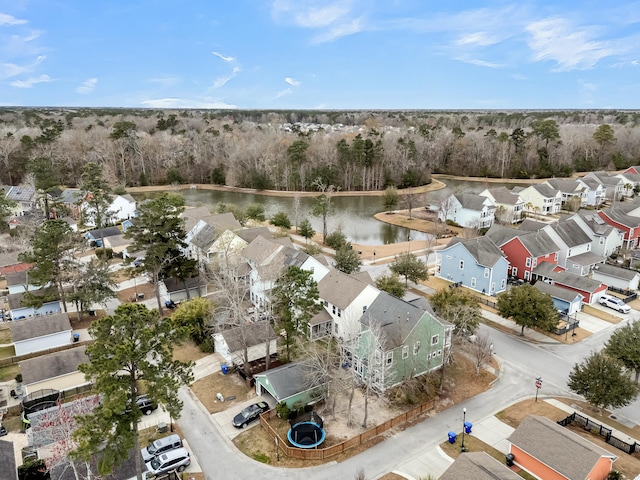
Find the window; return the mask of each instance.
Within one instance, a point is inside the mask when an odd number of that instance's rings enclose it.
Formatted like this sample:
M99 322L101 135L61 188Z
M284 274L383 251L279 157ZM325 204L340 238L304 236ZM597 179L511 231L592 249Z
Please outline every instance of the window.
M366 304L364 307L363 305L362 312L365 313L367 309L367 308Z
M441 356L442 354L442 350L438 350L437 355L437 356Z
M604 237L600 237L599 242L600 245L604 245L605 241Z
M512 274L513 276L517 276L517 267L514 266L512 269Z
M407 346L403 346L402 351L402 359L404 359L408 358L409 354L409 347Z
M393 352L387 352L386 357L386 365L391 365L393 361Z
M342 313L341 309L338 308L337 315L339 317L341 317L341 313Z
M332 312L334 316L336 313L336 306L334 305L332 305Z
M439 335L433 335L431 339L431 345L437 345L439 341Z
M413 354L414 356L417 355L420 349L420 345L421 343L420 341L416 341L414 345Z
M464 269L464 260L460 260L459 265L459 269L462 269L460 270Z
M554 261L556 261L557 263L558 259L558 254L557 251L554 255Z
M503 279L501 281L501 289L505 289L506 285L506 281L507 280Z
M530 267L531 265L531 259L532 258L528 257L526 259L526 267Z
M587 246L587 251L590 251L591 249L591 243L588 243Z
M524 274L524 280L529 280L529 276L530 272L529 271L525 271Z
M484 271L484 276L485 278L489 278L490 273L490 269L489 268L485 268Z
M533 264L532 264L534 268L537 266L537 258L534 258L533 260Z
M471 282L470 284L471 288L474 288L476 285L476 278L474 277L471 278Z
M374 353L374 358L375 364L381 364L382 360L382 355L381 351L377 350Z
M324 300L323 303L324 306L328 308L328 301Z

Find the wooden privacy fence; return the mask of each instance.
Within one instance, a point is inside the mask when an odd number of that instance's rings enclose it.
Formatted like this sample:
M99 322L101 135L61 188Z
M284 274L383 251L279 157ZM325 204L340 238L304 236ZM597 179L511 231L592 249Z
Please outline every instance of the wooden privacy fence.
M66 350L93 343L93 340L87 340L85 341L75 342L71 344L61 346L42 350L19 356L14 356L6 358L0 358L0 367L3 367L18 363L25 360L41 356Z
M628 443L623 441L612 435L612 429L605 426L575 412L574 413L557 422L559 425L564 426L574 423L582 427L586 430L603 437L606 442L607 443L629 454L632 454L640 450L640 444L634 441L634 443Z
M293 458L312 460L323 460L328 459L346 451L366 443L381 434L393 428L405 425L410 421L425 413L434 409L435 405L435 399L420 405L402 414L379 425L373 427L353 437L338 444L324 448L306 449L302 449L290 446L287 440L282 438L269 423L269 419L271 419L277 415L276 409L269 410L260 416L260 421L261 425L266 431L270 438L277 440L278 448L286 455Z

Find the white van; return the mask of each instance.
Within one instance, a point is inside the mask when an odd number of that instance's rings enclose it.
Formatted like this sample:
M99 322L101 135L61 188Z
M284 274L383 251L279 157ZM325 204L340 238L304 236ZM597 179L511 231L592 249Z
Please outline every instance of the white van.
M159 439L152 442L146 447L141 450L142 458L145 463L158 456L168 451L183 447L183 443L179 435L173 434Z
M160 455L153 458L148 462L144 463L149 473L156 475L174 470L180 472L184 471L191 463L189 451L185 448L177 448L179 449L170 450Z

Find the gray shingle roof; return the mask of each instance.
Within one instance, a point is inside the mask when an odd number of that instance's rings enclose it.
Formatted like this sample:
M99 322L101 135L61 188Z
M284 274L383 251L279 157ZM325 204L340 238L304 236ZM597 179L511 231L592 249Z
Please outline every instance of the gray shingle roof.
M585 479L601 457L616 457L613 454L552 421L544 417L538 416L527 416L508 439L513 444L568 478L577 479Z
M495 245L499 247L503 245L521 233L517 229L499 225L494 223L486 233L485 236L493 241Z
M537 257L543 256L560 251L560 249L556 243L551 239L547 233L541 230L542 231L530 232L518 236L519 239L532 256Z
M85 346L82 346L62 351L25 360L19 363L20 369L23 375L23 380L26 385L72 373L78 371L78 366L83 363L87 363L89 360L85 353Z
M373 302L362 316L361 322L367 327L371 325L377 326L381 329L384 343L383 347L385 351L389 351L402 345L407 337L426 313L426 311L412 304L406 302L383 291L382 290Z
M549 262L541 262L531 271L535 274L550 278L557 273L553 270L558 267L556 264Z
M578 194L585 190L585 187L580 184L577 180L561 179L556 178L547 180L547 183L553 188L562 192L566 194L573 195Z
M597 266L597 273L601 274L630 281L634 279L639 273L637 271L603 263L603 264Z
M566 261L575 263L582 266L587 266L602 263L606 260L605 257L596 254L592 252L584 252L584 253L572 256L567 258Z
M507 205L516 205L520 199L518 194L508 189L504 186L496 187L497 188L488 189L488 191L495 200L496 203Z
M224 339L228 347L230 352L238 352L243 350L245 346L248 348L265 343L267 339L268 332L268 339L271 340L277 337L274 331L267 320L248 324L241 327L237 327L227 330L221 331L220 334Z
M569 302L573 302L580 294L574 291L554 285L550 285L542 281L537 281L534 285L534 287L543 293L548 294L553 297Z
M616 207L611 207L606 210L602 210L601 212L610 219L615 222L630 228L637 228L640 224L640 218L628 215L623 211Z
M215 227L207 224L202 228L198 232L191 240L191 243L196 246L203 251L207 251L215 241L221 232L217 231Z
M319 297L342 309L346 309L368 285L359 280L332 268L318 283Z
M528 218L526 218L519 224L518 229L520 231L536 231L541 229L550 224L538 221Z
M82 193L80 189L76 188L67 188L61 192L60 197L61 201L65 204L70 205L75 204L82 198Z
M87 232L87 235L92 236L92 238L97 240L100 239L113 236L120 235L122 234L121 230L117 227L107 227L102 229L97 229Z
M0 442L0 465L3 465L0 469L0 480L18 480L15 458L14 443L3 439Z
M577 213L587 225L594 235L603 236L607 235L615 228L604 221L597 213L586 211L581 211Z
M583 245L591 242L591 239L574 220L568 219L569 220L560 221L550 226L558 235L567 246L571 248L579 245Z
M272 388L275 393L275 398L278 402L297 394L312 388L310 381L312 377L311 371L312 367L297 362L283 365L279 367L254 375L254 378L264 378Z
M481 196L477 194L467 193L458 193L460 194L455 194L455 196L462 206L462 207L466 209L478 211L482 211L485 206L485 202L487 201L487 197ZM487 208L496 208L491 206L487 206Z
M523 478L485 452L467 452L459 456L455 461L439 478L439 480L461 480L465 479L482 480L520 480Z
M184 226L185 232L189 232L201 219L211 216L211 212L209 211L208 207L204 206L192 208L185 208L184 212L179 216L185 220Z
M255 239L246 246L242 252L242 256L256 265L262 265L267 259L278 251L284 247L259 235Z
M57 333L72 330L69 318L67 313L56 314L30 318L11 323L11 333L13 342L17 342Z
M27 270L16 272L10 272L5 274L5 278L8 286L27 285L28 274Z
M471 254L479 265L486 267L493 267L504 255L500 249L496 246L490 238L485 236L466 240L462 240L455 238L450 241L447 248L450 246L457 244L462 244L467 251Z
M257 236L261 236L266 239L272 239L273 235L268 227L258 227L254 228L242 229L236 232L236 235L248 243L251 243Z
M601 287L602 283L598 281L583 276L579 276L565 271L555 273L552 277L553 281L557 284L565 285L585 292L592 293Z
M534 184L530 186L538 191L542 196L549 198L555 198L558 192L558 190L548 185L542 184Z

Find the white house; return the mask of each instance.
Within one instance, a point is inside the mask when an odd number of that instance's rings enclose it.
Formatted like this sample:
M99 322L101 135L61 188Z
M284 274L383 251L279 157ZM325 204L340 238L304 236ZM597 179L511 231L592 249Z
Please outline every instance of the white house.
M246 346L247 354L247 361L252 362L266 358L268 348L269 355L277 353L277 336L268 321L260 321L233 328L214 334L215 351L221 355L229 365L242 366L244 363L244 351Z
M8 294L8 300L10 313L13 320L20 320L32 317L36 317L46 315L50 315L62 312L61 301L57 298L45 301L44 301L40 307L28 306L23 306L22 303L25 293ZM41 289L42 290L31 291L29 292L35 295L44 295L48 293L55 296L55 290Z
M67 313L55 314L31 318L16 322L11 325L11 336L15 349L15 354L18 356L71 344L72 342L72 330L69 318Z
M518 193L525 203L525 209L529 211L546 215L551 215L556 214L560 211L562 204L562 195L560 191L544 184L533 184L524 188L520 187L514 187L513 192Z
M592 252L602 256L607 257L621 248L624 242L624 232L605 222L596 212L590 211L581 211L571 217L592 240Z
M552 188L560 191L561 195L561 201L563 208L569 199L576 199L577 205L579 207L583 207L587 205L588 199L588 187L574 179L563 179L555 178L544 181L544 183Z
M9 295L24 293L27 291L31 291L38 290L40 287L29 283L29 270L21 270L23 271L5 273L5 277L6 281Z
M107 220L111 223L118 223L135 216L137 206L134 198L128 194L122 195L115 195L112 200L110 205L107 210ZM90 227L95 226L94 210L87 201L82 203L83 224Z
M579 178L575 180L587 188L587 206L599 207L605 202L606 198L606 190L603 184L600 183L594 179L590 178Z
M479 194L489 198L493 201L496 208L494 216L496 220L500 222L516 224L522 220L525 204L524 200L517 194L503 186L494 188L486 189Z
M11 186L4 197L16 203L11 213L14 216L22 216L32 211L36 205L36 192L31 186Z
M612 176L619 178L623 180L624 184L622 191L622 195L626 197L633 197L636 189L640 188L640 174L634 173L628 170L627 171Z
M597 265L593 272L592 278L612 287L625 290L633 291L637 290L640 280L640 273L636 271L608 264Z
M601 184L605 191L606 198L612 201L618 201L622 197L626 182L621 178L609 174L603 171L591 172L581 178L583 181L588 180L593 180Z
M496 207L493 201L489 197L468 193L451 194L443 203L443 206L438 213L438 216L441 221L451 221L463 227L474 228L488 228L494 223L494 215Z
M333 336L343 341L348 342L356 338L360 331L360 320L362 315L373 302L380 292L377 288L365 282L332 268L318 283L319 296L325 310L331 317L333 324Z

